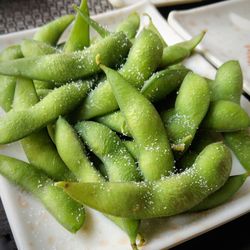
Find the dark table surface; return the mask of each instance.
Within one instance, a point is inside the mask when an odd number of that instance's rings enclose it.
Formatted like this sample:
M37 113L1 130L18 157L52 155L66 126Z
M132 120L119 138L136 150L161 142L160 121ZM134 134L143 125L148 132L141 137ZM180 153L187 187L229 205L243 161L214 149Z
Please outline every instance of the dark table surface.
M0 0L0 34L4 34L31 28L39 26L59 16L72 12L71 4L74 3L79 4L80 0L10 0L6 1ZM235 220L220 227L193 239L174 248L173 250L218 249L250 250L250 239L249 235L250 217L250 213L249 213ZM0 250L15 250L17 249L0 199ZM204 0L203 2L199 3L188 4L170 7L164 7L158 9L166 19L170 11L187 9L217 2L220 2L217 0ZM89 5L91 14L99 13L111 10L112 7L107 0L89 0Z

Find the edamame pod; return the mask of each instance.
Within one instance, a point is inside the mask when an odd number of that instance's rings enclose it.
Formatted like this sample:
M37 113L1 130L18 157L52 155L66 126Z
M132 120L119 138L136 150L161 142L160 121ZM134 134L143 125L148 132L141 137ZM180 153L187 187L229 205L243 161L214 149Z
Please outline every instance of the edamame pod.
M74 19L74 16L72 15L65 15L39 28L37 32L35 34L33 38L35 40L45 42L53 46L55 46L57 43L60 37L63 32L69 25Z
M12 107L16 83L16 78L7 76L0 75L0 82L1 86L0 97L0 105L6 112L10 110ZM20 45L13 45L9 47L8 47L1 52L0 55L0 63L2 60L2 62L19 58L23 57L22 51L21 50Z
M115 131L127 136L131 136L129 129L127 125L124 117L120 111L118 111L102 116L95 118L95 122L96 121L105 125Z
M23 56L20 45L13 45L11 46L10 46L4 49L0 54L0 62L1 62L5 61L19 58L23 57Z
M152 104L135 88L117 72L102 65L101 67L104 71L111 86L115 97L128 125L129 129L139 148L139 165L145 179L150 180L160 179L163 176L170 174L173 168L173 156L168 141L166 131L159 115ZM131 104L131 100L133 100L132 106Z
M90 26L103 38L110 35L111 33L107 28L101 25L101 24L90 18L88 14L83 11L77 6L74 4L73 3L73 7L78 13L85 22Z
M78 105L81 100L85 97L89 88L88 82L77 82L75 83L68 84L54 90L43 99L39 102L33 106L27 109L15 111L12 110L0 119L0 144L3 144L16 141L44 127L61 115L66 114Z
M202 211L216 207L226 202L233 197L238 190L242 187L246 180L249 175L250 174L247 173L243 174L234 176L230 176L229 178L223 186L218 190L210 195L197 205L189 210L191 212L197 212Z
M82 50L86 47L88 47L90 43L89 30L89 26L85 21L80 15L78 12L76 15L75 21L71 30L68 38L64 46L63 50L66 52L71 52L75 51ZM82 0L80 6L80 10L84 12L85 14L89 15L88 5L87 0Z
M101 176L98 172L93 166L93 165L88 159L84 152L84 148L76 133L67 121L60 116L57 120L55 127L55 132L54 139L55 137L55 142L58 152L62 159L69 168L75 175L78 181L83 182L97 182L102 180Z
M3 111L7 112L10 110L11 110L14 97L15 88L16 84L16 78L14 77L12 77L0 75L0 83L1 87L0 96L0 106L5 110Z
M0 174L2 175L15 184L23 188L27 191L31 193L37 198L41 201L48 210L55 218L58 222L68 230L73 233L79 230L83 224L85 219L85 214L83 206L76 202L72 199L64 192L59 188L54 186L53 181L49 178L41 171L37 169L31 165L19 160L2 155L0 155Z
M205 79L196 74L189 72L185 78L179 90L179 93L177 97L175 102L175 106L174 110L169 110L163 113L162 116L169 138L173 150L182 152L186 150L190 145L199 126L202 120L206 114L209 106L210 100L210 90L208 85Z
M94 167L85 154L83 145L77 136L77 135L71 126L67 122L66 120L61 117L56 121L55 134L55 143L57 147L59 153L61 157L66 164L69 168L74 174L80 182L104 182L105 180L98 172ZM116 217L110 216L106 216L110 219L115 223L123 230L127 233L131 240L131 244L135 244L136 237L138 232L139 222L134 220L128 219L124 219Z
M238 61L230 60L232 61L228 61L221 66L219 68L216 74L216 76L215 80L210 82L211 92L212 90L211 101L223 100L226 100L234 102L239 104L240 103L240 99L242 92L243 80L242 73L239 62Z
M249 171L250 171L250 133L249 129L246 129L246 130L234 132L224 133L223 135L225 142L235 154L244 168Z
M117 26L115 31L119 32L123 32L130 40L133 44L138 28L139 30L140 22L140 18L137 12L133 12L124 20ZM99 39L100 38L95 36L91 41L91 45L92 44L98 41ZM98 30L97 32L102 36Z
M26 39L22 41L21 46L21 50L24 57L28 57L37 56L47 55L57 53L60 51L56 49L57 48L51 46L48 44L44 42L28 39Z
M160 39L162 43L163 48L167 47L168 46L164 39L163 38L158 30L155 26L152 20L151 16L146 13L142 14L148 17L150 21L148 26L147 28L151 30L157 34Z
M123 141L123 142L128 150L135 160L138 160L139 158L139 150L137 144L136 145L135 141Z
M157 181L136 183L132 182L122 183L75 183L63 182L55 184L62 187L71 197L80 202L100 211L117 216L140 219L170 216L178 214L186 211L198 204L204 199L217 190L225 183L229 176L231 170L232 162L230 151L221 143L214 143L206 147L197 158L192 168L189 169L180 174L174 175Z
M21 48L24 54L24 57L40 56L52 54L56 53L60 53L58 49L51 46L51 37L45 32L41 31L37 30L39 31L34 35L34 39L36 39L36 36L40 36L39 40L24 40L21 45ZM55 32L54 35L55 35L53 44L56 45L57 42L61 35L68 25L67 24L63 30L63 26L57 30L56 26L59 25L55 20L55 23L49 24L42 29L46 30L46 29L51 32ZM47 88L52 89L56 85L52 82L34 80L34 84L36 89L43 89ZM67 20L62 17L63 19L63 23ZM52 29L51 27L50 25L52 25ZM56 29L56 31L52 30ZM61 32L60 34L60 30L61 28Z
M140 92L148 99L152 102L158 101L163 99L167 95L179 87L184 78L189 71L189 70L182 66L175 66L174 68L170 68L157 72L150 77L144 84ZM130 133L124 117L119 110L118 111L102 116L95 118L95 120L99 122L104 124L109 127L113 130L127 136L130 136Z
M158 67L162 53L162 46L160 41L157 35L153 32L145 28L139 35L136 39L130 51L126 62L123 66L118 72L131 84L137 88L141 88L143 83L154 71ZM118 109L118 105L113 93L110 85L107 80L100 83L88 96L80 107L76 114L76 119L79 120L88 119L109 113ZM100 62L106 65L101 58Z
M76 180L75 176L71 173L62 160L59 155L55 147L48 134L46 129L42 129L41 131L35 132L21 140L22 146L28 159L30 163L38 168L43 170L48 176L55 180Z
M14 98L13 104L13 108L15 111L29 108L37 103L39 100L36 93L33 83L31 80L19 77L17 79Z
M104 63L112 67L116 66L125 57L126 57L130 47L130 43L127 37L121 32L117 33L114 33L106 37L83 51L71 53L64 53L18 59L0 63L0 73L2 74L14 76L22 76L31 79L63 83L84 77L87 77L100 71L99 67L96 63L96 56Z
M215 80L210 83L212 90L212 98L215 100L226 100L234 102L240 105L240 97L241 97L243 81L242 76L242 72L239 63L236 61L229 61L225 63L218 69ZM242 165L246 170L250 170L250 163L249 165L250 160L249 156L250 152L250 138L249 129L245 129L245 130L233 132L225 133L223 134L225 142L232 150L235 154L239 160ZM233 120L230 122L236 123L239 121ZM232 114L228 114L229 116Z
M164 98L173 91L177 89L179 87L190 70L181 65L179 65L172 68L171 67L161 71L157 72L150 77L144 84L141 90L141 93L148 99L152 102L156 102L161 100Z
M165 67L171 65L176 64L182 61L189 56L195 48L201 41L203 38L205 34L205 30L204 32L202 32L198 35L187 41L181 42L164 48L162 58L161 67Z
M42 89L45 90L43 89L52 90L54 87L55 89L55 84L52 82L50 82L44 81L35 80L33 81L36 91L38 91Z
M59 51L55 48L48 44L44 42L34 40L30 40L26 39L21 43L21 47L24 57L28 57L37 56L47 55L57 53L59 53ZM50 82L40 81L35 80L33 81L36 89L50 89L54 88L55 84L52 82Z
M55 147L48 134L45 128L37 132L33 133L26 137L21 140L21 144L28 159L31 164L37 168L41 169L51 178L58 181L61 180L74 180L75 178L66 166L59 156ZM13 104L13 108L15 111L29 108L34 105L38 102L38 98L32 81L28 79L18 78L15 91L15 95Z
M215 80L210 82L210 84L212 91L212 100L225 100L234 102L240 105L240 97L241 97L243 81L242 76L242 72L240 66L238 62L233 60L225 63L218 69ZM249 129L245 129L245 130L233 132L225 133L223 134L225 142L232 150L235 154L244 168L247 170L250 170L250 164L249 166L250 158L250 138ZM235 125L241 121L231 118L231 112L226 116L230 118L226 122L229 122L229 124L233 123ZM247 120L245 112L243 117ZM237 109L241 109L238 105ZM233 112L237 114L237 110ZM241 113L242 109L238 112Z
M213 130L219 132L228 132L240 130L247 128L250 124L250 120L248 115L244 109L240 107L240 105L236 103L229 101L224 100L220 100L211 103L207 114L203 121L201 126L204 128Z
M124 21L120 23L116 29L117 32L121 31L125 33L125 34L129 39L133 39L135 36L140 24L140 18L137 12L132 12Z
M82 138L89 148L104 164L108 173L109 181L139 181L141 178L140 173L136 167L135 161L130 154L125 146L116 134L106 126L96 122L88 121L83 122L79 122L75 127L78 133Z

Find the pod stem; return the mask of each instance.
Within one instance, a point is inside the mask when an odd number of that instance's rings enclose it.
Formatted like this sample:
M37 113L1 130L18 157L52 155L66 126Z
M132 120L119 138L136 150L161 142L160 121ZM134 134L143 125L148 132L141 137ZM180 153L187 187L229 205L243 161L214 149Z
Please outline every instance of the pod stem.
M132 250L138 250L137 244L135 243L131 243Z
M102 37L104 38L105 37L109 35L110 35L110 31L109 31L104 27L97 22L92 19L87 15L83 12L82 12L80 8L74 4L72 5L75 11L78 12L85 21L86 22Z
M139 233L137 235L137 239L136 239L138 242L137 246L141 247L145 245L146 241L144 237Z

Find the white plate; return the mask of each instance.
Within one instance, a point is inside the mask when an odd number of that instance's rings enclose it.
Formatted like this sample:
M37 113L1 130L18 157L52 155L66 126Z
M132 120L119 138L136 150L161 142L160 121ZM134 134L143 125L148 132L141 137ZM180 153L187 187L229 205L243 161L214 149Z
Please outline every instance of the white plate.
M168 20L169 24L184 38L187 39L203 30L207 30L207 33L201 47L203 55L218 68L223 62L232 59L239 60L244 73L244 90L250 95L250 14L250 0L235 0L233 1L226 1L219 3L205 6L198 8L182 11L174 11L170 13Z
M127 236L120 229L99 213L89 209L87 211L87 220L85 225L77 234L73 235L67 231L60 225L53 218L36 199L15 187L2 177L0 177L0 193L11 228L19 250L109 250L117 249L122 250L130 250L129 242ZM245 213L250 210L250 181L248 180L234 198L226 204L215 209L206 212L189 215L182 215L164 219L142 221L142 232L148 240L144 250L157 250L173 246L212 229ZM141 13L147 12L151 15L156 25L169 44L181 41L174 31L170 28L164 19L154 7L144 2L124 9L100 15L95 18L102 23L109 25L117 22L127 15L132 11L136 10ZM191 68L202 75L209 77L213 77L215 73L214 68L209 64L199 55L195 55L185 63ZM35 30L25 31L0 37L0 50L5 46L19 42L24 38L33 36ZM14 143L6 146L1 146L0 153L9 155L23 160L27 160L19 144ZM243 170L236 159L234 159L233 168L233 173L242 173ZM246 99L242 99L242 105L250 112L250 107Z
M185 4L189 3L200 2L204 0L149 0L151 3L158 7L169 6L177 5L181 4ZM120 8L129 5L133 4L136 1L132 0L109 0L112 5L117 8Z

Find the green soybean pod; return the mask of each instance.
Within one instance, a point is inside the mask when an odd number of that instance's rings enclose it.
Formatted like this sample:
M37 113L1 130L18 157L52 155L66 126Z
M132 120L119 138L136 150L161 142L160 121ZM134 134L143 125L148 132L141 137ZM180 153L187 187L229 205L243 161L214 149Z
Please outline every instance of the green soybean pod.
M198 156L192 168L188 169L182 173L161 179L156 181L135 183L134 182L120 183L113 183L109 182L103 183L73 183L65 182L58 183L55 185L62 187L72 198L97 210L112 215L137 219L141 219L170 216L184 212L190 209L223 186L229 176L232 165L232 161L230 152L224 144L220 143L214 143L206 147Z
M202 127L204 128L213 130L219 132L230 132L244 129L249 127L250 123L250 120L248 115L244 109L240 107L240 105L236 103L229 101L224 100L220 100L211 103L207 114L202 123Z
M224 203L233 197L233 196L240 188L244 183L248 175L246 172L245 174L234 176L230 176L224 185L218 190L210 195L206 198L200 203L191 209L190 212L196 212L205 210L213 208L220 205ZM192 166L200 152L208 145L215 142L222 141L223 139L222 134L211 131L199 131L194 140L189 150L177 163L177 165L182 171Z
M14 77L12 77L0 75L0 82L1 86L0 97L0 105L6 112L10 110L11 110L14 96L15 89L16 83L16 78Z
M84 151L84 148L75 131L65 119L61 117L59 117L56 122L55 129L55 134L54 136L55 140L55 144L57 148L59 154L64 162L68 167L72 171L76 177L78 181L83 182L97 182L102 180L101 176L93 166L93 165L88 159Z
M131 136L129 129L127 125L124 117L120 111L117 111L106 115L95 118L95 122L96 121L105 125L115 131L127 136Z
M96 56L104 63L112 67L113 67L120 63L123 58L126 57L130 47L130 43L127 37L121 32L117 33L114 33L104 38L97 43L82 51L71 53L63 53L40 56L24 58L0 63L0 73L5 75L18 76L22 76L31 79L63 83L77 79L90 76L100 72L100 69L96 62Z
M147 28L151 30L157 34L160 39L162 43L163 48L167 47L168 46L164 39L163 38L158 30L155 26L153 22L151 17L149 16L151 15L149 15L145 13L146 14L142 14L148 17L150 21L149 20L149 24Z
M55 143L58 151L61 157L66 164L80 182L104 182L105 180L100 174L94 167L87 157L84 151L84 147L74 130L68 123L66 120L61 117L56 121L55 132ZM116 217L109 216L105 215L115 223L123 230L127 233L130 239L131 243L135 245L135 242L139 226L139 222L134 220L128 219L124 219Z
M160 59L162 52L162 46L160 41L157 35L153 32L147 29L143 29L143 30L136 39L130 51L126 62L123 66L118 72L131 84L137 88L141 88L144 82L154 71L159 65ZM108 81L107 80L100 83L88 96L83 102L79 109L76 113L76 119L79 120L88 119L99 116L109 113L118 109L118 105L116 100L113 94L112 89ZM99 61L106 65L102 60Z
M0 105L6 112L10 110L12 108L12 104L14 96L15 89L16 83L16 78L7 76L0 75L1 90L0 93ZM9 47L8 47L1 52L0 55L0 63L2 60L2 62L6 61L23 57L22 52L20 48L20 45L13 45Z
M114 132L104 125L96 122L90 121L85 121L83 122L79 122L75 127L78 133L87 145L92 152L103 162L107 170L108 176L110 181L136 181L141 180L140 173L136 167L135 161L130 154L125 146L116 134L115 132Z
M133 42L138 29L139 29L140 23L140 18L137 12L132 12L129 16L118 25L115 31L118 32L122 32ZM94 37L91 42L91 44L92 44L98 41L99 39L98 37ZM101 32L101 34L99 30L96 31L102 36L106 33L105 32Z
M21 48L24 54L24 57L35 56L49 55L50 54L58 53L59 51L58 49L51 46L50 44L50 40L46 40L51 38L45 34L45 36L40 39L42 41L32 40L24 40L21 45ZM53 89L55 85L54 83L50 82L34 80L34 85L36 89ZM63 32L65 30L64 29L62 29L60 34L56 35L58 36L57 41ZM66 25L65 29L67 27Z
M170 68L154 73L144 84L140 92L148 99L152 102L156 102L161 100L169 94L178 88L186 75L190 71L182 66L177 66ZM120 111L115 111L117 112L110 113L106 115L95 118L95 120L99 122L104 124L109 127L113 130L127 136L130 136L130 133L124 117ZM165 107L165 101L164 104Z
M208 108L209 104L210 97L209 92L209 87L205 79L194 73L190 72L185 78L179 91L175 104L175 111L178 113L185 114L192 119L192 120L195 124L199 124L203 118ZM195 109L196 106L203 107L205 111L203 111ZM199 99L194 99L197 94L201 96L200 97ZM185 96L189 91L189 95L186 99ZM201 98L206 99L202 101ZM191 86L192 83L192 88Z
M87 24L90 26L103 38L110 35L111 33L108 29L89 17L89 15L87 14L78 7L77 5L73 4L73 7Z
M152 75L144 84L141 90L141 93L152 102L156 102L161 100L164 98L179 87L190 70L181 65L177 65L177 66L171 68L171 67L168 68L157 72Z
M77 232L83 224L85 219L85 214L83 206L76 202L72 199L64 192L63 193L61 188L55 187L53 181L45 174L31 165L19 160L2 155L0 155L0 174L2 175L15 184L19 186L32 194L41 201L48 210L62 226L63 226L69 231L73 233Z
M13 103L13 109L16 110L21 110L29 108L34 105L39 101L37 95L32 81L31 80L19 77L17 80L16 85L14 98Z
M38 88L40 89L36 89L36 90L39 100L43 99L45 97L50 93L52 93L50 92L54 90L50 89L46 89Z
M212 98L215 100L226 100L234 102L240 105L240 99L242 91L243 79L241 70L240 66L238 62L233 60L225 63L218 69L215 80L211 82L212 94ZM225 142L232 150L235 154L244 168L247 170L250 170L249 163L250 157L249 159L250 145L250 138L249 129L245 129L245 130L233 132L225 133L223 134ZM234 119L233 122L237 122Z
M57 43L60 37L63 32L69 25L74 19L74 16L72 15L65 15L39 28L34 35L33 39L39 41L45 42L53 46L55 46Z
M23 57L23 56L20 45L12 45L6 48L1 52L0 53L0 62L9 60Z
M51 122L61 115L66 114L77 106L81 100L85 97L89 88L88 82L78 82L74 83L68 84L54 90L43 99L32 107L22 110L15 111L13 110L9 112L4 116L0 120L0 144L3 144L16 141L46 126Z
M28 39L26 39L22 41L21 45L21 49L24 56L25 57L39 56L52 54L57 53L59 53L59 50L44 42ZM34 84L36 89L50 89L54 88L55 84L51 82L47 82L34 80Z
M127 141L123 141L123 142L128 150L135 160L138 160L139 158L139 150L137 144L136 145L135 141L131 141L125 140Z
M223 135L225 142L235 154L244 168L248 171L250 171L250 134L249 129L246 129L246 130L234 132L224 133Z
M192 52L195 48L201 41L203 38L205 34L205 30L198 35L187 41L181 42L164 48L162 58L161 67L165 67L171 65L176 64L182 61L188 57L189 57Z
M44 42L28 39L24 39L21 43L21 50L24 57L40 56L45 55L57 53L60 51L56 49L56 48Z
M49 137L46 129L45 128L37 132L33 133L26 137L21 140L21 144L28 159L31 164L37 168L41 169L51 178L55 180L74 180L75 178L66 166L59 156L55 147L53 143ZM15 111L29 108L34 105L38 102L38 98L32 81L27 79L18 78L15 91L15 95L13 104L13 108Z
M239 104L240 102L240 98L242 93L243 79L242 73L240 65L238 61L230 60L232 61L228 61L221 66L219 68L216 74L215 80L211 82L210 86L211 88L212 93L211 97L211 101L224 100L226 100L234 102Z
M206 198L200 203L189 210L191 212L198 212L210 209L218 206L226 202L232 198L235 194L242 186L245 182L247 178L250 175L247 173L239 175L231 176L229 178L223 186L218 190L210 195Z
M30 163L38 168L43 170L48 176L55 180L76 180L75 176L71 173L62 160L59 155L55 147L48 134L46 129L42 129L41 131L35 132L21 140L22 146L28 159Z
M33 80L36 91L47 89L48 90L52 90L55 86L56 85L52 82L50 82L44 81L34 80L34 82Z
M189 147L202 120L206 114L209 106L210 100L210 90L208 85L205 79L194 73L190 72L185 78L179 90L179 93L177 97L175 102L175 106L174 110L169 110L162 115L163 120L171 143L174 150L183 152Z
M151 102L144 97L137 89L132 86L117 72L104 66L100 66L104 71L111 86L115 97L128 125L129 129L139 148L140 155L139 160L139 165L145 179L150 180L160 179L163 176L170 174L173 168L173 156L168 141L165 129L161 119ZM131 104L131 99L134 102Z
M75 21L63 49L66 52L71 52L75 51L82 50L86 47L88 47L90 43L89 30L89 26L85 21L80 15L78 12L76 15ZM85 14L89 15L88 5L87 0L82 0L80 6L80 10L84 12L85 12Z
M121 31L125 33L125 34L129 39L133 39L135 36L139 27L140 23L140 18L137 12L133 12L129 14L129 15L125 20L120 23L116 29L117 32Z

